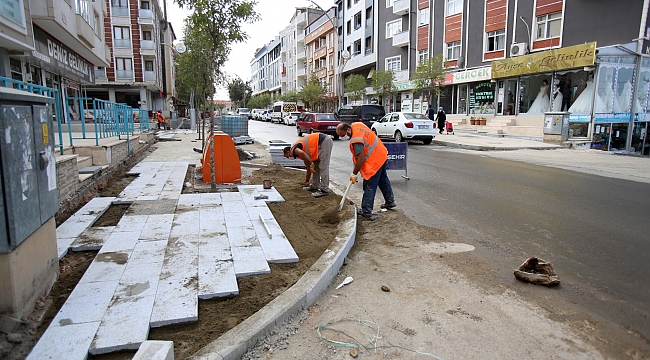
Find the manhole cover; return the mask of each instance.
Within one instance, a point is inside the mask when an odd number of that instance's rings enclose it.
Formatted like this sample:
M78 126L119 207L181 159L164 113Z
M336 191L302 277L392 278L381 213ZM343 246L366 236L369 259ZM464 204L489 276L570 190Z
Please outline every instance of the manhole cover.
M136 201L132 203L129 209L126 214L129 215L144 215L167 214L173 214L175 211L177 200L173 199L166 199L164 200L154 200Z

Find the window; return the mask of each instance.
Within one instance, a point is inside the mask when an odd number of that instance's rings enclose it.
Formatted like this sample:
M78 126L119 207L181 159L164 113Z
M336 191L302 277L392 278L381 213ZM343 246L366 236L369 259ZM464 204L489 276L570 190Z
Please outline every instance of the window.
M424 63L427 60L428 56L428 49L423 49L425 50L419 50L418 53L418 65L420 65Z
M371 6L366 9L365 17L366 21L366 28L368 28L372 26L372 22L373 14L372 6Z
M401 71L401 56L397 56L397 57L386 58L386 70L396 72Z
M386 8L392 7L395 1L396 0L386 0Z
M329 47L334 47L334 32L330 32L329 35Z
M350 8L351 6L351 0L347 0L347 8Z
M124 7L124 8L128 7L128 0L112 0L112 6L115 7Z
M116 26L113 31L114 37L114 45L117 47L130 47L131 45L130 36L130 32L128 27L122 27Z
M351 21L349 20L346 25L347 25L347 34L350 35L351 33Z
M365 42L365 55L368 55L372 53L372 37L366 37Z
M98 13L94 12L94 32L96 36L101 37L101 23L100 18Z
M128 58L117 58L115 59L116 63L116 78L131 78L133 77L132 66L132 59Z
M3 0L0 6L0 14L1 14L16 23L22 26L25 26L23 11L24 6L22 0Z
M429 24L429 8L427 7L428 8L420 9L418 12L418 26L427 25Z
M331 72L334 68L334 62L333 58L334 59L333 55L330 55L329 58L329 69Z
M153 61L148 61L150 60L146 61L145 62L145 71L154 71L153 66Z
M462 12L463 0L446 0L447 4L446 8L447 12L446 16L457 14Z
M22 63L18 60L11 58L10 59L10 66L11 78L14 80L23 81L22 68Z
M447 56L446 60L456 60L460 58L461 42L459 41L455 42L446 44L447 50Z
M150 31L143 31L143 40L152 40L152 32Z
M151 9L150 8L150 4L149 1L141 1L140 5L140 9L147 10Z
M318 70L321 70L326 68L326 60L325 58L321 58L320 60L319 58L319 63Z
M90 17L90 13L89 11L90 7L88 3L88 0L76 0L75 3L76 7L75 12L81 16L89 25L93 26L91 23L92 19Z
M537 17L536 21L537 27L536 39L547 39L561 36L560 35L561 29L562 12L556 12L558 13L549 14Z
M361 53L361 40L359 39L354 42L353 51L354 49L354 55L357 55Z
M402 21L403 20L399 19L394 21L386 23L386 39L390 38L395 34L402 32Z
M486 52L490 52L494 51L503 50L505 49L505 30L499 30L495 31L486 33L487 38L486 45Z
M356 30L360 28L361 28L361 12L358 12L358 13L354 15L354 29Z

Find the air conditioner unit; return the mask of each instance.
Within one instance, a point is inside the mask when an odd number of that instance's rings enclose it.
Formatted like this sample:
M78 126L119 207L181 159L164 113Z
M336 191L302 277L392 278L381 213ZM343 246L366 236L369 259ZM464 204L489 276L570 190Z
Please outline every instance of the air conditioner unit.
M524 55L528 53L529 52L527 43L516 43L511 45L510 52L511 57Z

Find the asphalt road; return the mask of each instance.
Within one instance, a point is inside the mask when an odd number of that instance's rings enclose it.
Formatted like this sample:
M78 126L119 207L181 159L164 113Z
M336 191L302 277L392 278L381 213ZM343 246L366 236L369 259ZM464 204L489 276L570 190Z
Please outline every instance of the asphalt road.
M433 227L457 230L460 241L476 246L473 260L489 264L495 271L482 277L488 282L513 287L521 295L535 301L550 297L556 299L546 306L562 306L561 314L570 313L572 306L619 329L630 329L650 339L650 243L650 200L650 188L648 184L609 178L512 161L456 152L444 147L409 144L408 181L401 178L402 171L388 171L398 205L411 220ZM552 263L562 282L561 287L552 289L530 286L514 280L512 270L530 256L537 256ZM250 121L249 134L262 144L272 140L296 141L295 127ZM352 164L347 141L335 141L331 162L331 180L346 185ZM362 187L356 186L352 191L360 192Z

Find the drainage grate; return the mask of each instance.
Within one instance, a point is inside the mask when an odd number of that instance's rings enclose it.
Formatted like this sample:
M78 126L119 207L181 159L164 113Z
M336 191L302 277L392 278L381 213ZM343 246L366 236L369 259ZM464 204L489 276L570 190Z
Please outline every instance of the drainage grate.
M175 213L177 201L176 199L165 199L163 200L154 200L136 201L132 203L129 209L126 214L129 215L146 215L167 214L171 214Z

